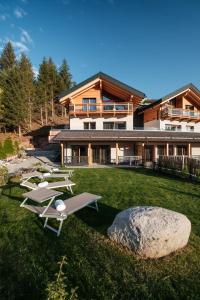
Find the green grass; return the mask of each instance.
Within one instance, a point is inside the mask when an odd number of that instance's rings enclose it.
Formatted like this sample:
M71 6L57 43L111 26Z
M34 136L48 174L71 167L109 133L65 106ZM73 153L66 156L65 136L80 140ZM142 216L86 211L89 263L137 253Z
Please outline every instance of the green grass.
M65 271L71 287L78 286L78 293L79 299L109 300L118 299L200 299L200 185L192 183L176 178L160 175L149 170L103 169L77 169L72 179L76 184L74 190L75 194L86 191L102 195L102 199L99 205L100 210L98 214L94 211L86 208L71 216L65 221L61 235L58 239L53 233L43 228L42 220L35 215L18 206L22 200L21 194L26 191L15 184L1 188L0 207L0 299L46 299L45 290L48 282L54 280L54 275L57 270L57 263L64 254L68 259L68 265ZM126 208L138 205L157 205L180 212L188 216L192 223L192 231L188 246L183 250L161 259L153 260L141 260L129 252L111 243L107 237L106 230L111 224L116 214Z

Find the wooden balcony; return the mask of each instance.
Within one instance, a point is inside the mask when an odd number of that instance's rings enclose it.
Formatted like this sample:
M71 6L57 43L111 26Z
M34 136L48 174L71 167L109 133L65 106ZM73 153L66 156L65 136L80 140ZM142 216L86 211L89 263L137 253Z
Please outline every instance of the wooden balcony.
M178 108L172 108L168 107L161 110L161 118L165 119L174 120L187 121L200 122L200 111L190 110Z
M111 115L113 116L121 114L122 115L132 114L133 112L133 104L131 103L124 103L126 102L120 103L114 103L108 102L110 103L104 103L98 104L94 103L90 104L70 104L69 107L69 114L75 116L91 116L96 115L100 116L107 115Z

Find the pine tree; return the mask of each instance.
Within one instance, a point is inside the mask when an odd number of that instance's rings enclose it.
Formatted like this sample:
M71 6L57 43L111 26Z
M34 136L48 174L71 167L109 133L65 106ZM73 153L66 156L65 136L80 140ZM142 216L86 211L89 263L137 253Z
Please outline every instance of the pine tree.
M55 114L54 107L54 101L56 93L57 87L57 80L58 76L57 75L57 71L56 67L51 58L49 58L48 61L48 93L51 104L51 113L52 121L54 121Z
M31 63L30 61L25 54L22 54L20 60L19 65L19 69L21 77L21 81L23 98L22 100L24 103L24 104L28 106L29 128L31 131L32 127L32 118L34 102L35 98L34 91L34 75Z
M71 75L69 67L66 59L64 59L58 73L57 88L57 94L58 94L63 91L66 90L70 89L74 84L74 82L72 80L72 75ZM66 114L66 110L62 105L62 117L63 115L63 110L65 110L65 114Z
M45 115L45 122L47 125L48 121L48 93L47 95L48 87L48 83L47 85L48 79L48 63L46 58L44 56L42 63L40 64L39 71L37 86L37 99L39 100L38 103L40 104L41 118L42 126L43 124L43 109L44 107Z
M24 98L24 94L23 89L24 89L21 75L21 71L19 65L17 65L12 68L3 74L1 82L3 91L2 95L2 99L4 107L4 119L5 125L12 129L18 128L18 131L20 137L21 135L21 128L26 124L28 113L28 107L27 103Z
M13 47L11 42L9 41L5 46L2 52L0 59L0 70L7 70L15 66L16 62L16 59Z

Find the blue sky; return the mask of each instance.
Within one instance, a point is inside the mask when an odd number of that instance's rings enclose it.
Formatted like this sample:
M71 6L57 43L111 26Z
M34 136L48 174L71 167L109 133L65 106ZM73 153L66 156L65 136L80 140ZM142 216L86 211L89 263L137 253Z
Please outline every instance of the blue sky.
M0 48L8 40L12 41L18 55L21 51L25 51L30 58L36 71L43 57L51 56L55 63L59 66L63 58L67 58L74 80L78 83L97 72L102 71L142 91L151 98L158 98L190 82L200 88L200 1L196 0L131 0L14 0L0 0Z

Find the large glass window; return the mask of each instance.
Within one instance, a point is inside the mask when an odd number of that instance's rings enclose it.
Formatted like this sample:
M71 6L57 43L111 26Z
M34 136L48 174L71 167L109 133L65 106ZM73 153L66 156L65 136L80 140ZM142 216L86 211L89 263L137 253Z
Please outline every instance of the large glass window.
M115 130L113 129L120 130L125 130L126 128L126 122L104 122L103 125L103 129L106 130Z
M82 107L83 111L88 111L86 110L92 111L96 111L96 98L83 98L82 101L83 105Z
M96 128L96 122L84 122L84 130L95 130Z

